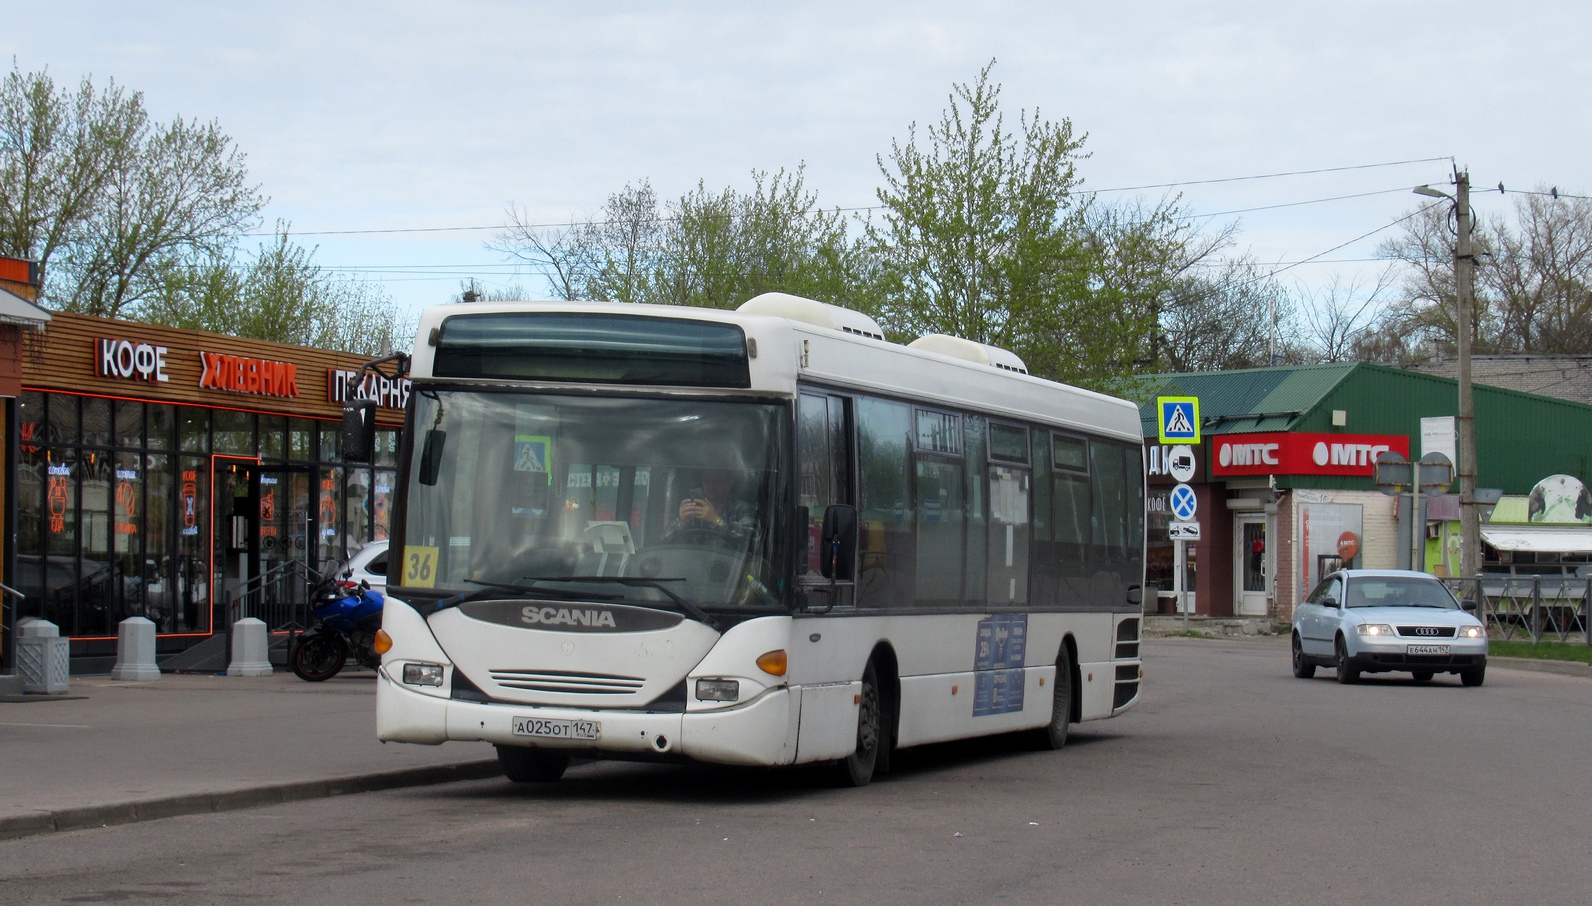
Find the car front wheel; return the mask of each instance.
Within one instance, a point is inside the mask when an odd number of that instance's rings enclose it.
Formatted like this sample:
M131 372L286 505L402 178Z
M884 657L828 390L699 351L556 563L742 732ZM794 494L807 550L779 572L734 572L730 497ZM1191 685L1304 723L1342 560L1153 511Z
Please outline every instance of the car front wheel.
M1360 677L1360 670L1354 666L1347 652L1346 644L1340 636L1336 642L1336 659L1337 681L1342 684L1352 684L1357 683Z

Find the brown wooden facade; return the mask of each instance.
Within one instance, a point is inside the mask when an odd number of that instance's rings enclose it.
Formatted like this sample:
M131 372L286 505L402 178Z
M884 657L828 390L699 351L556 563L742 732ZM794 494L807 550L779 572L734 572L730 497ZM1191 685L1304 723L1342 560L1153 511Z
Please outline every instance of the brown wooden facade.
M23 336L23 384L27 388L274 413L317 419L340 419L343 405L330 394L333 369L356 373L370 357L358 355L125 321L55 312L47 330ZM205 369L201 353L251 362L281 363L294 366L296 379L293 395L202 385ZM164 381L141 376L135 359L132 377L104 374L97 360L102 339L131 344L135 348L140 344L166 352L160 357ZM402 426L402 407L378 407L377 423L391 427Z

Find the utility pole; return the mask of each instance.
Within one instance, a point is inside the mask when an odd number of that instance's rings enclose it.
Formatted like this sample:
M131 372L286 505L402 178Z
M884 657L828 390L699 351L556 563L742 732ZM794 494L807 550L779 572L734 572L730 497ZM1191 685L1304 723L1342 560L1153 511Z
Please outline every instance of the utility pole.
M1479 518L1476 506L1477 461L1474 422L1474 403L1471 370L1474 294L1474 256L1472 248L1472 215L1469 202L1469 172L1455 169L1456 242L1454 267L1456 280L1458 368L1458 408L1457 421L1462 546L1461 557L1461 575L1466 578L1480 577L1478 557L1480 551Z

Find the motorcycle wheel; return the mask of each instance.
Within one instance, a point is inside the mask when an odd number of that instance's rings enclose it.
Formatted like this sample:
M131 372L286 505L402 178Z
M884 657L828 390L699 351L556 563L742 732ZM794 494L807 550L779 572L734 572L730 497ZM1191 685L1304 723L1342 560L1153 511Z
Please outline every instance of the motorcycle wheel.
M303 680L311 682L320 682L335 676L342 668L348 656L347 647L337 635L317 635L303 637L295 648L291 659L294 673Z

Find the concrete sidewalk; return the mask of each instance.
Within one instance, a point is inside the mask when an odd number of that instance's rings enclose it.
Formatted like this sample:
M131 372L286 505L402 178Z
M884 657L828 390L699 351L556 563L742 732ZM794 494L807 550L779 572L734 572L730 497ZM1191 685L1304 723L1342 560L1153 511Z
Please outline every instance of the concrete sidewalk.
M24 701L0 701L0 839L183 814L231 809L359 791L500 775L492 748L481 743L451 743L436 747L380 743L375 737L375 681L373 672L360 670L313 685L285 672L266 678L171 675L146 683L114 682L104 677L73 678L69 698L28 695Z

